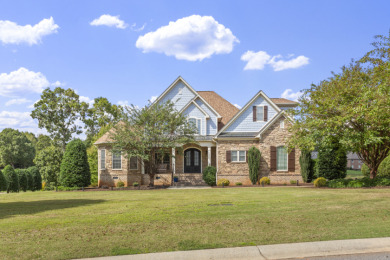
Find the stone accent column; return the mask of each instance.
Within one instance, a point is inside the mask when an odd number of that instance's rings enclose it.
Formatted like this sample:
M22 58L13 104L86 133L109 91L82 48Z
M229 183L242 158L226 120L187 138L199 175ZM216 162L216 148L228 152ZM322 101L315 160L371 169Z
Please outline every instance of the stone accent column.
M209 146L207 151L208 159L208 166L211 166L211 147Z
M172 172L174 175L176 171L175 162L175 148L172 148Z
M144 174L145 174L145 171L144 162L145 161L141 160L141 173Z

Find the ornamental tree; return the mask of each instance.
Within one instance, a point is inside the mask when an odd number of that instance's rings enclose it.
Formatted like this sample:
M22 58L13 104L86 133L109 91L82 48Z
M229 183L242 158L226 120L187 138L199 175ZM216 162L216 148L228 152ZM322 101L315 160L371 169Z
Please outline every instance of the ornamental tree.
M304 182L308 183L312 181L314 174L313 164L313 160L311 158L311 152L307 151L301 151L301 154L299 160L301 171L301 175Z
M358 61L352 61L350 65L342 67L341 72L333 73L332 77L317 84L313 84L310 89L306 89L299 100L300 104L298 108L292 112L297 121L290 128L292 135L289 141L289 146L298 147L302 150L312 150L320 143L330 144L333 138L337 138L348 151L356 152L361 160L370 168L370 178L376 177L379 165L390 154L390 76L390 37L376 36L377 41L372 44L374 48Z
M261 155L260 150L253 146L248 151L248 157L249 175L250 179L252 183L252 184L256 184L258 181L259 176L260 162Z
M194 142L194 135L197 131L194 125L187 120L187 117L175 109L173 101L166 102L153 104L142 108L138 108L133 105L126 108L123 121L117 124L110 133L110 137L113 141L115 145L113 152L123 151L128 159L135 156L142 164L145 160L147 172L150 178L150 186L154 186L154 177L157 171L157 166L158 162L154 159L156 154L162 155L168 151L171 157L171 148L176 148L179 153L182 153L182 145L189 143Z

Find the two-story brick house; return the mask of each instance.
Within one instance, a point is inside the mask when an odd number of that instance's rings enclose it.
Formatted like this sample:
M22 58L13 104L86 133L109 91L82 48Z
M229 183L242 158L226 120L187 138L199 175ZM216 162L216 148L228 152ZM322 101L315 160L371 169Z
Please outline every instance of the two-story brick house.
M231 183L240 182L245 185L250 184L247 160L247 152L250 147L255 146L261 151L261 163L260 176L269 176L272 182L286 183L293 179L302 181L298 160L300 152L295 150L288 154L285 145L288 134L287 128L293 121L287 115L284 110L297 106L296 102L280 98L269 98L261 90L240 110L213 91L196 91L179 76L153 103L165 102L169 100L173 101L176 109L185 115L196 125L198 132L195 137L196 143L186 144L183 148L183 154L174 149L168 154L162 158L156 158L161 165L155 177L155 185L171 185L173 176L177 176L180 182L192 185L204 185L201 174L206 166L213 166L217 168L217 179L224 178L229 179ZM144 185L149 183L149 177L145 172L144 165L134 158L127 158L120 154L111 153L112 144L107 133L94 143L98 147L99 169L99 186L114 186L119 179L127 185L137 182Z

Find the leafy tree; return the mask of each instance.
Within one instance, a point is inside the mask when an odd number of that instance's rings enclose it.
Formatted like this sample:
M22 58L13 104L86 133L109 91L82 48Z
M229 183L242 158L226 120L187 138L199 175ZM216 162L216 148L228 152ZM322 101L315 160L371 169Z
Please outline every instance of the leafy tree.
M303 150L305 151L301 151L301 154L299 160L301 170L301 174L304 181L304 182L308 183L312 181L313 180L314 172L314 164L312 159L311 158L311 152L307 151Z
M91 177L88 162L86 150L84 143L79 139L74 139L67 145L60 168L60 182L62 186L69 187L84 187L90 184Z
M12 192L19 192L19 180L17 175L14 169L11 165L7 165L3 170L4 175L7 181L7 193Z
M293 134L288 144L312 151L319 141L330 143L333 137L337 137L347 150L358 153L359 158L370 167L370 178L374 178L377 174L379 165L390 154L390 79L389 75L390 57L390 33L389 37L381 36L376 36L377 41L372 44L374 48L358 61L352 61L350 65L342 67L341 73L333 73L332 77L317 84L306 90L300 100L300 105L293 113L297 120L290 130Z
M82 133L82 126L77 123L78 119L82 121L85 117L85 114L88 108L88 104L84 102L80 102L79 95L77 95L73 89L63 89L57 86L53 91L48 88L44 90L39 101L34 104L34 109L31 114L32 118L38 119L38 126L41 128L45 128L55 142L59 142L61 145L63 150L65 150L66 144L71 139L73 134L78 134Z
M338 141L334 139L331 144L323 144L318 150L318 156L316 168L317 172L317 177L323 177L330 180L335 179L345 178L347 169L347 152Z
M34 161L41 175L43 180L47 183L53 183L57 188L58 184L58 180L63 153L61 148L51 145L38 152Z
M91 175L91 183L93 184L98 182L98 150L96 146L92 145L87 150L88 161L90 169ZM94 136L91 140L91 144L95 143L97 140L112 128L112 124L108 124L108 125L101 127L99 133Z
M22 191L26 192L28 188L28 180L26 174L26 170L24 169L15 169L15 173L16 172L19 179L19 186Z
M46 135L42 134L41 134L39 135L38 136L37 141L35 146L36 150L36 154L37 154L42 150L53 145L53 143L50 137Z
M378 168L378 172L377 177L383 177L390 178L390 156L387 156L382 162ZM365 176L369 176L370 174L370 169L366 166L368 165L363 164L361 170L362 174Z
M9 128L6 128L0 132L0 164L4 166L6 165L10 165L13 167L24 168L33 165L33 161L35 154L35 150L32 143L28 140L25 134L17 130Z
M33 167L29 167L27 170L32 177L33 181L33 191L37 191L42 189L42 178L40 173L37 167L35 166L31 166Z
M162 156L168 150L175 148L181 153L183 145L194 141L194 135L196 132L195 126L188 121L185 115L176 110L172 102L169 101L161 104L154 104L150 106L146 106L140 109L134 106L128 107L127 106L123 121L115 126L114 130L111 133L111 139L115 142L114 152L123 151L128 159L134 156L147 163L147 172L150 178L150 186L154 186L154 177L157 170L157 163L155 160L155 154L159 154Z
M28 140L29 140L35 148L37 141L37 139L34 133L28 132L23 132Z
M84 121L87 137L87 148L92 144L92 138L98 134L101 128L110 124L114 125L119 121L123 113L122 107L110 103L105 97L99 97L94 99L93 105L87 110L86 117Z
M253 185L257 183L259 178L260 162L261 155L260 150L253 146L248 151L248 157L249 175L250 179Z
M7 189L8 184L6 179L2 171L0 169L0 192L2 191L6 191Z

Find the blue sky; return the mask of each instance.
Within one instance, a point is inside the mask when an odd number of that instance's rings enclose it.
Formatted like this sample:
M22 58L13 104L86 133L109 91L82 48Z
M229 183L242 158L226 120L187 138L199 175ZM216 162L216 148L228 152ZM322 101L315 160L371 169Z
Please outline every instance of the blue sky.
M65 88L73 88L86 102L100 96L107 97L112 103L145 105L149 99L160 94L180 75L196 90L214 90L232 103L242 106L261 89L270 97L284 97L295 99L301 90L330 76L332 71L337 71L353 58L360 58L369 48L375 34L388 34L390 27L390 1L182 1L11 1L0 0L0 130L7 127L39 133L36 122L29 118L32 104L39 99L40 93L45 87L61 86Z

